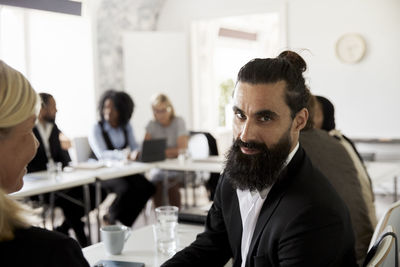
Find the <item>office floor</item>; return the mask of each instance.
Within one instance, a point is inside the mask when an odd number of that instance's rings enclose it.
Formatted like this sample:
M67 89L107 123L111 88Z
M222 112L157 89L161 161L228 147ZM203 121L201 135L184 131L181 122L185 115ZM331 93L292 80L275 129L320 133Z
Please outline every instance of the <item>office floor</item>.
M383 215L385 211L393 202L393 193L383 193L379 192L378 194L375 194L375 202L376 212L378 220ZM132 227L134 229L136 229L155 222L155 218L154 207L151 201L149 201L146 207L137 219ZM204 187L200 187L195 190L197 205L202 206L209 204L207 193ZM96 219L96 212L91 212L90 215L91 226L92 242L97 243L98 237ZM104 201L100 207L100 212L101 216L106 213L108 207L112 201L115 196L111 195ZM56 226L61 224L63 219L62 211L58 207L55 211L55 216L54 225ZM192 189L189 189L188 194L188 204L192 206L193 200L193 193ZM48 215L47 217L46 222L46 228L51 230L51 221ZM184 193L183 188L181 191L182 196L182 200L184 200ZM70 230L70 235L74 238L74 234L72 230ZM37 225L39 226L43 226L43 222L38 222ZM184 206L184 201L183 201L181 206Z

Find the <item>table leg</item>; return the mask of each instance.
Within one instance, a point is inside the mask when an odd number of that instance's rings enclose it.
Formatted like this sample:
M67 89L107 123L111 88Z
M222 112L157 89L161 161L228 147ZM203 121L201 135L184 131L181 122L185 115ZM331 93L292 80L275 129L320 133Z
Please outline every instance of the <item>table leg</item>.
M165 175L163 180L162 193L162 199L163 205L169 205L169 201L168 192L169 190L168 171L164 172Z
M88 233L88 243L89 245L92 244L91 231L91 225L89 216L90 208L90 195L89 186L90 185L86 184L84 186L83 184L84 196L84 205L85 213L87 221Z
M394 197L393 195L394 199L394 202L397 202L397 192L398 194L397 189L397 176L394 176L393 180L394 188Z
M184 171L183 184L184 182L184 190L185 206L186 210L189 207L188 202L188 180L187 182L188 178L188 172L186 171Z
M54 224L54 214L55 198L55 192L51 192L50 195L50 200L49 198L50 205L50 209L51 225L53 231L55 229Z
M195 192L196 186L196 172L192 172L192 182L193 198L193 205L191 206L196 207L197 205L196 196Z
M97 232L98 236L97 237L97 241L100 242L100 229L101 225L100 218L100 205L102 196L101 195L101 182L100 180L96 180L95 185L95 194L96 202L97 216Z

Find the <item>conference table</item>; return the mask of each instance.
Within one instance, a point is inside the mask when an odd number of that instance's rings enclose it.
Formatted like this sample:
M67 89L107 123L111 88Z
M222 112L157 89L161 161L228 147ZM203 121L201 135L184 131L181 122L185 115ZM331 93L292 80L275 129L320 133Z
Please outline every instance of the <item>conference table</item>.
M220 173L223 168L223 163L224 159L220 156L210 156L207 158L182 160L176 159L168 159L164 161L157 162L156 167L167 171L184 171L184 177L183 181L184 185L184 189L185 208L188 208L188 180L192 177L193 193L193 206L196 206L195 183L196 176L192 172L209 172ZM163 202L168 203L168 178L163 179Z
M398 178L400 175L400 161L372 161L368 162L365 162L366 167L369 174L371 178L373 188L376 188L389 182L393 183L393 201L396 202L398 198L397 195L398 191L397 188Z
M120 255L110 255L106 253L103 242L98 243L87 247L82 250L85 257L91 266L92 266L101 260L112 260L123 261L144 262L146 267L157 267L159 266L171 257L171 255L165 255L157 251L152 225L148 225L141 228L134 230L126 242L123 250ZM193 241L194 241L198 233L200 233L204 230L204 226L185 224L178 224L178 241L177 246L179 251L180 250L187 246Z
M24 176L24 184L21 190L11 194L11 197L18 199L25 198L31 196L49 193L50 197L49 201L52 220L53 223L55 194L57 194L75 203L84 207L86 216L89 236L89 240L91 240L91 235L89 215L90 209L90 196L89 185L95 183L96 183L96 200L97 208L100 203L101 196L100 189L100 184L102 180L113 179L133 174L142 173L154 168L154 164L149 164L137 162L127 162L123 164L120 162L115 162L114 164L110 164L109 167L98 165L100 167L92 169L85 165L87 169L73 168L65 168L69 171L63 171L59 173L50 173L46 171L36 172L30 173ZM70 197L61 191L78 186L83 186L83 203ZM100 223L99 216L97 216L97 222L99 227Z
M127 161L129 162L113 162L103 166L99 165L95 168L91 168L86 165L87 169L82 169L78 167L72 168L67 168L68 171L64 171L55 175L45 171L30 173L24 176L24 184L21 190L10 195L14 198L19 199L41 194L50 193L50 210L53 212L55 193L67 198L69 197L60 191L78 186L83 186L83 205L87 219L88 228L90 229L89 217L90 207L90 199L89 184L96 184L96 207L101 203L101 181L147 172L155 168L180 171L202 171L219 172L222 168L222 160L216 157L210 157L209 159L180 161L177 159L170 159L160 162L147 163ZM167 192L164 192L165 203L168 205ZM97 212L97 225L100 226L99 212ZM168 188L168 179L164 179L165 188ZM186 204L187 202L187 185L185 187ZM89 241L91 232L89 229Z

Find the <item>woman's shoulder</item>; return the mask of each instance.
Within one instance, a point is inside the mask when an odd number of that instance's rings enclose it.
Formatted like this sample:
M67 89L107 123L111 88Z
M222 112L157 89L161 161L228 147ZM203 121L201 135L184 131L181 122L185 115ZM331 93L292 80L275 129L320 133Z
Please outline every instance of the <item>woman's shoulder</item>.
M175 116L173 120L173 123L180 124L184 124L185 122L185 120L181 117L179 116Z
M29 242L29 240L39 241L39 240L43 242L48 241L52 242L53 241L59 241L71 239L69 237L63 234L54 231L50 231L42 228L36 227L30 227L28 228L19 228L15 230L15 240L25 240Z
M4 242L0 242L0 249L5 252L10 251L11 255L15 249L20 249L25 256L24 258L15 259L15 257L11 259L15 266L24 266L24 264L28 262L34 266L55 266L57 262L57 266L83 266L88 267L89 265L83 256L82 251L78 243L71 238L63 234L36 227L31 227L27 228L19 228L14 231L15 236L13 240Z

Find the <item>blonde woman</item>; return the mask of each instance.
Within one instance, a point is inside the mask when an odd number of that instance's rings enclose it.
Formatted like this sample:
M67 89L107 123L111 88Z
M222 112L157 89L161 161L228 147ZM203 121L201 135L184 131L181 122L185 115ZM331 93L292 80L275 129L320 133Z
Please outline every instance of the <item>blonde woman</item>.
M23 185L23 177L26 173L26 167L36 153L38 142L32 131L36 121L37 99L37 94L23 75L0 60L0 252L2 266L89 266L83 255L79 246L73 239L61 234L30 226L24 215L25 209L6 195L21 189Z
M188 137L188 133L183 119L175 115L175 112L172 104L168 97L164 94L158 94L152 98L152 108L155 119L149 122L146 127L146 131L145 140L165 138L167 139L167 148L165 152L167 158L176 158L181 150L187 149ZM159 170L153 174L152 181L156 184L156 191L154 198L155 206L160 206L162 203L162 179L167 176L170 181L171 186L168 191L170 204L180 207L179 178L182 177L182 173L169 171L169 172Z

